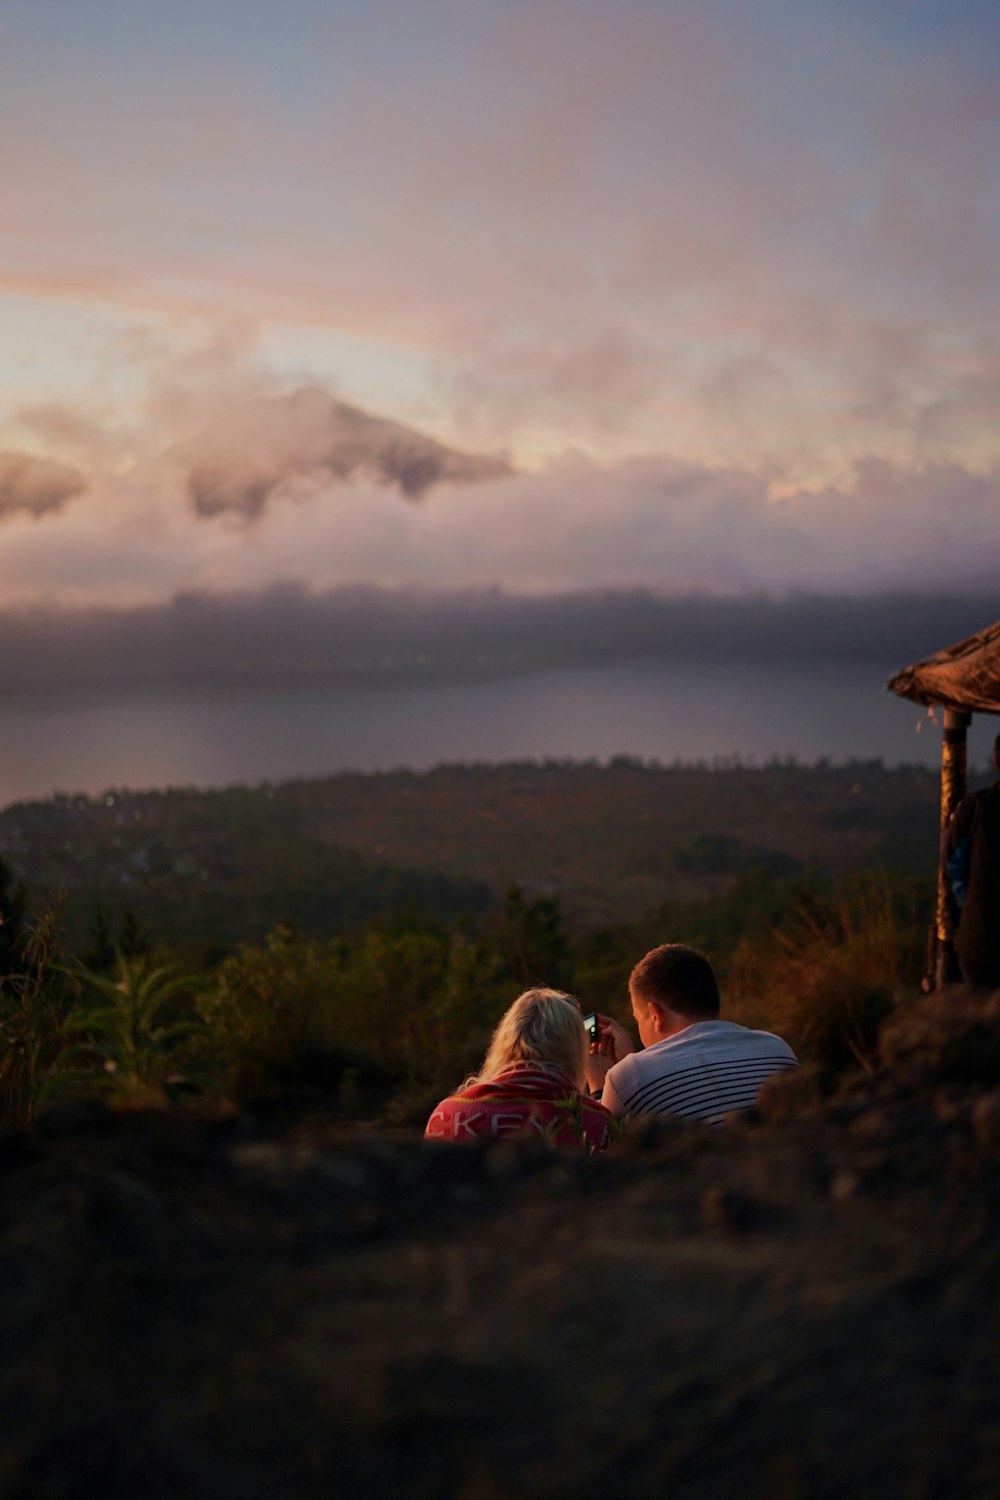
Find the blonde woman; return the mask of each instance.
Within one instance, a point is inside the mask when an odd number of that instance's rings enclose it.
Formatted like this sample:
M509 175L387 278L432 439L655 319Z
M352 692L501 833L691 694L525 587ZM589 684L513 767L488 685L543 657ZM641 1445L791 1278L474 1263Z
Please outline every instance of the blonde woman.
M519 995L498 1024L481 1070L467 1079L459 1091L441 1102L431 1115L424 1134L428 1139L458 1141L486 1136L501 1137L535 1133L558 1145L589 1151L602 1150L611 1140L611 1113L586 1093L585 1064L589 1043L576 999L556 990L535 987Z

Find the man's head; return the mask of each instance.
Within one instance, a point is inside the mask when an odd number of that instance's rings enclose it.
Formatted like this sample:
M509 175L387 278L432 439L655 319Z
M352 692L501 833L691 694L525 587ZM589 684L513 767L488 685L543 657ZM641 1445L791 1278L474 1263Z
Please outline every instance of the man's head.
M695 1022L719 1018L720 996L717 982L709 960L699 951L682 944L664 944L650 951L635 966L630 977L629 988L633 1012L643 1045L647 1047L674 1034Z

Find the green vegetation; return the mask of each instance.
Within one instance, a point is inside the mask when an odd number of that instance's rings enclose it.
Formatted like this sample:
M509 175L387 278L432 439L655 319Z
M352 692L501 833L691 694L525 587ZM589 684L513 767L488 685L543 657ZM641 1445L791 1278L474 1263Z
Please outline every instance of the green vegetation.
M937 854L937 777L920 768L885 769L878 761L812 768L779 763L758 768L654 767L622 756L610 764L553 762L441 767L427 773L343 774L325 780L219 791L121 792L12 805L0 813L0 852L40 901L66 892L65 925L73 951L82 952L98 904L118 943L129 911L145 930L198 964L218 960L244 942L260 943L282 921L317 939L350 934L403 910L434 920L483 922L510 885L557 900L571 932L630 923L663 901L698 902L726 891L735 878L765 870L781 881L808 870L839 877L859 868L892 868L914 875L934 870Z
M477 1062L498 1016L517 989L492 944L458 929L399 923L371 928L354 940L317 941L279 927L262 946L246 947L215 969L199 994L198 1008L210 1041L205 1054L219 1089L241 1103L313 1097L338 1106L373 1107L396 1095L396 1117L406 1108L398 1099L441 1092Z
M107 1092L117 1104L156 1105L164 1103L173 1062L204 1029L200 1022L178 1015L178 1001L189 997L193 981L174 974L168 966L153 967L145 957L131 957L119 950L111 977L82 968L71 975L77 991L76 1001L62 1022L62 1036L66 1044L48 1075L46 1092Z
M0 976L0 1123L21 1126L32 1120L43 1087L64 1046L63 1024L70 1002L65 977L60 966L61 954L56 913L50 910L43 914L34 927L24 926L17 950L17 968Z
M627 975L637 956L657 941L680 940L709 949L720 971L728 1017L779 1031L803 1057L835 1070L868 1062L881 1019L918 989L928 892L908 881L872 875L830 882L747 877L723 895L698 903L663 906L636 925L572 936L554 901L511 890L491 922L474 932L467 923L435 924L403 916L348 937L317 940L280 925L260 945L248 945L192 978L178 979L167 964L119 954L111 976L55 963L51 920L32 940L24 973L4 981L4 1050L0 1081L5 1120L28 1121L40 1097L101 1093L118 1105L161 1104L185 1090L287 1118L309 1109L344 1118L376 1115L401 1123L422 1123L434 1102L479 1063L499 1015L522 986L550 977L628 1026Z
M930 891L917 884L874 875L846 879L830 890L805 892L770 930L745 937L735 949L728 967L727 1012L732 1018L778 1031L802 1057L837 1071L854 1064L869 1068L881 1022L901 1003L919 993Z
M15 881L12 873L4 861L0 858L0 977L21 972L24 967L27 938L26 921L27 893L23 883Z
M160 1104L194 1093L210 1108L223 1102L291 1117L300 1111L421 1122L434 1102L479 1064L496 1020L520 989L540 982L570 989L586 1004L630 1024L626 977L638 956L659 942L677 939L707 950L719 970L728 1017L780 1031L803 1056L833 1069L867 1065L881 1018L917 991L932 900L930 858L923 878L871 868L883 846L861 818L865 783L881 787L871 824L898 839L903 815L932 849L936 825L922 773L830 768L660 772L624 761L611 767L449 768L438 775L347 778L354 799L340 804L334 782L201 796L185 793L9 809L0 821L9 836L16 816L19 874L31 875L33 850L58 848L104 878L69 882L63 905L53 904L52 854L37 916L7 866L0 871L0 1119L24 1124L45 1099L99 1092L117 1105ZM575 899L601 879L610 891L604 912L620 910L622 891L657 893L623 917L586 918L594 903ZM510 848L513 830L525 847L486 883L487 848ZM378 857L330 843L331 824L358 840L361 825ZM392 864L411 857L423 832L439 865ZM807 837L826 827L833 843ZM695 830L690 806L708 822Z

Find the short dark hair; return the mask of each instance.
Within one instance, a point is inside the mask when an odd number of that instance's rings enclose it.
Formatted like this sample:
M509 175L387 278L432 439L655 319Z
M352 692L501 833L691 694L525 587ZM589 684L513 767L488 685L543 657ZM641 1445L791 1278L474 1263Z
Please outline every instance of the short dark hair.
M650 951L635 965L630 977L630 987L644 1002L655 1001L681 1014L710 1019L719 1016L721 1003L718 985L713 969L705 954L684 944L673 943L662 945Z

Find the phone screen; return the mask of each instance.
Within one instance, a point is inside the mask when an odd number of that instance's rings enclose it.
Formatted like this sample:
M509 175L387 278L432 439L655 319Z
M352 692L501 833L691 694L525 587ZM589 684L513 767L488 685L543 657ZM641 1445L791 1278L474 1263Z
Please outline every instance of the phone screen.
M595 1044L599 1041L600 1035L600 1029L598 1019L596 1013L589 1013L583 1016L583 1024L589 1038L590 1044Z

